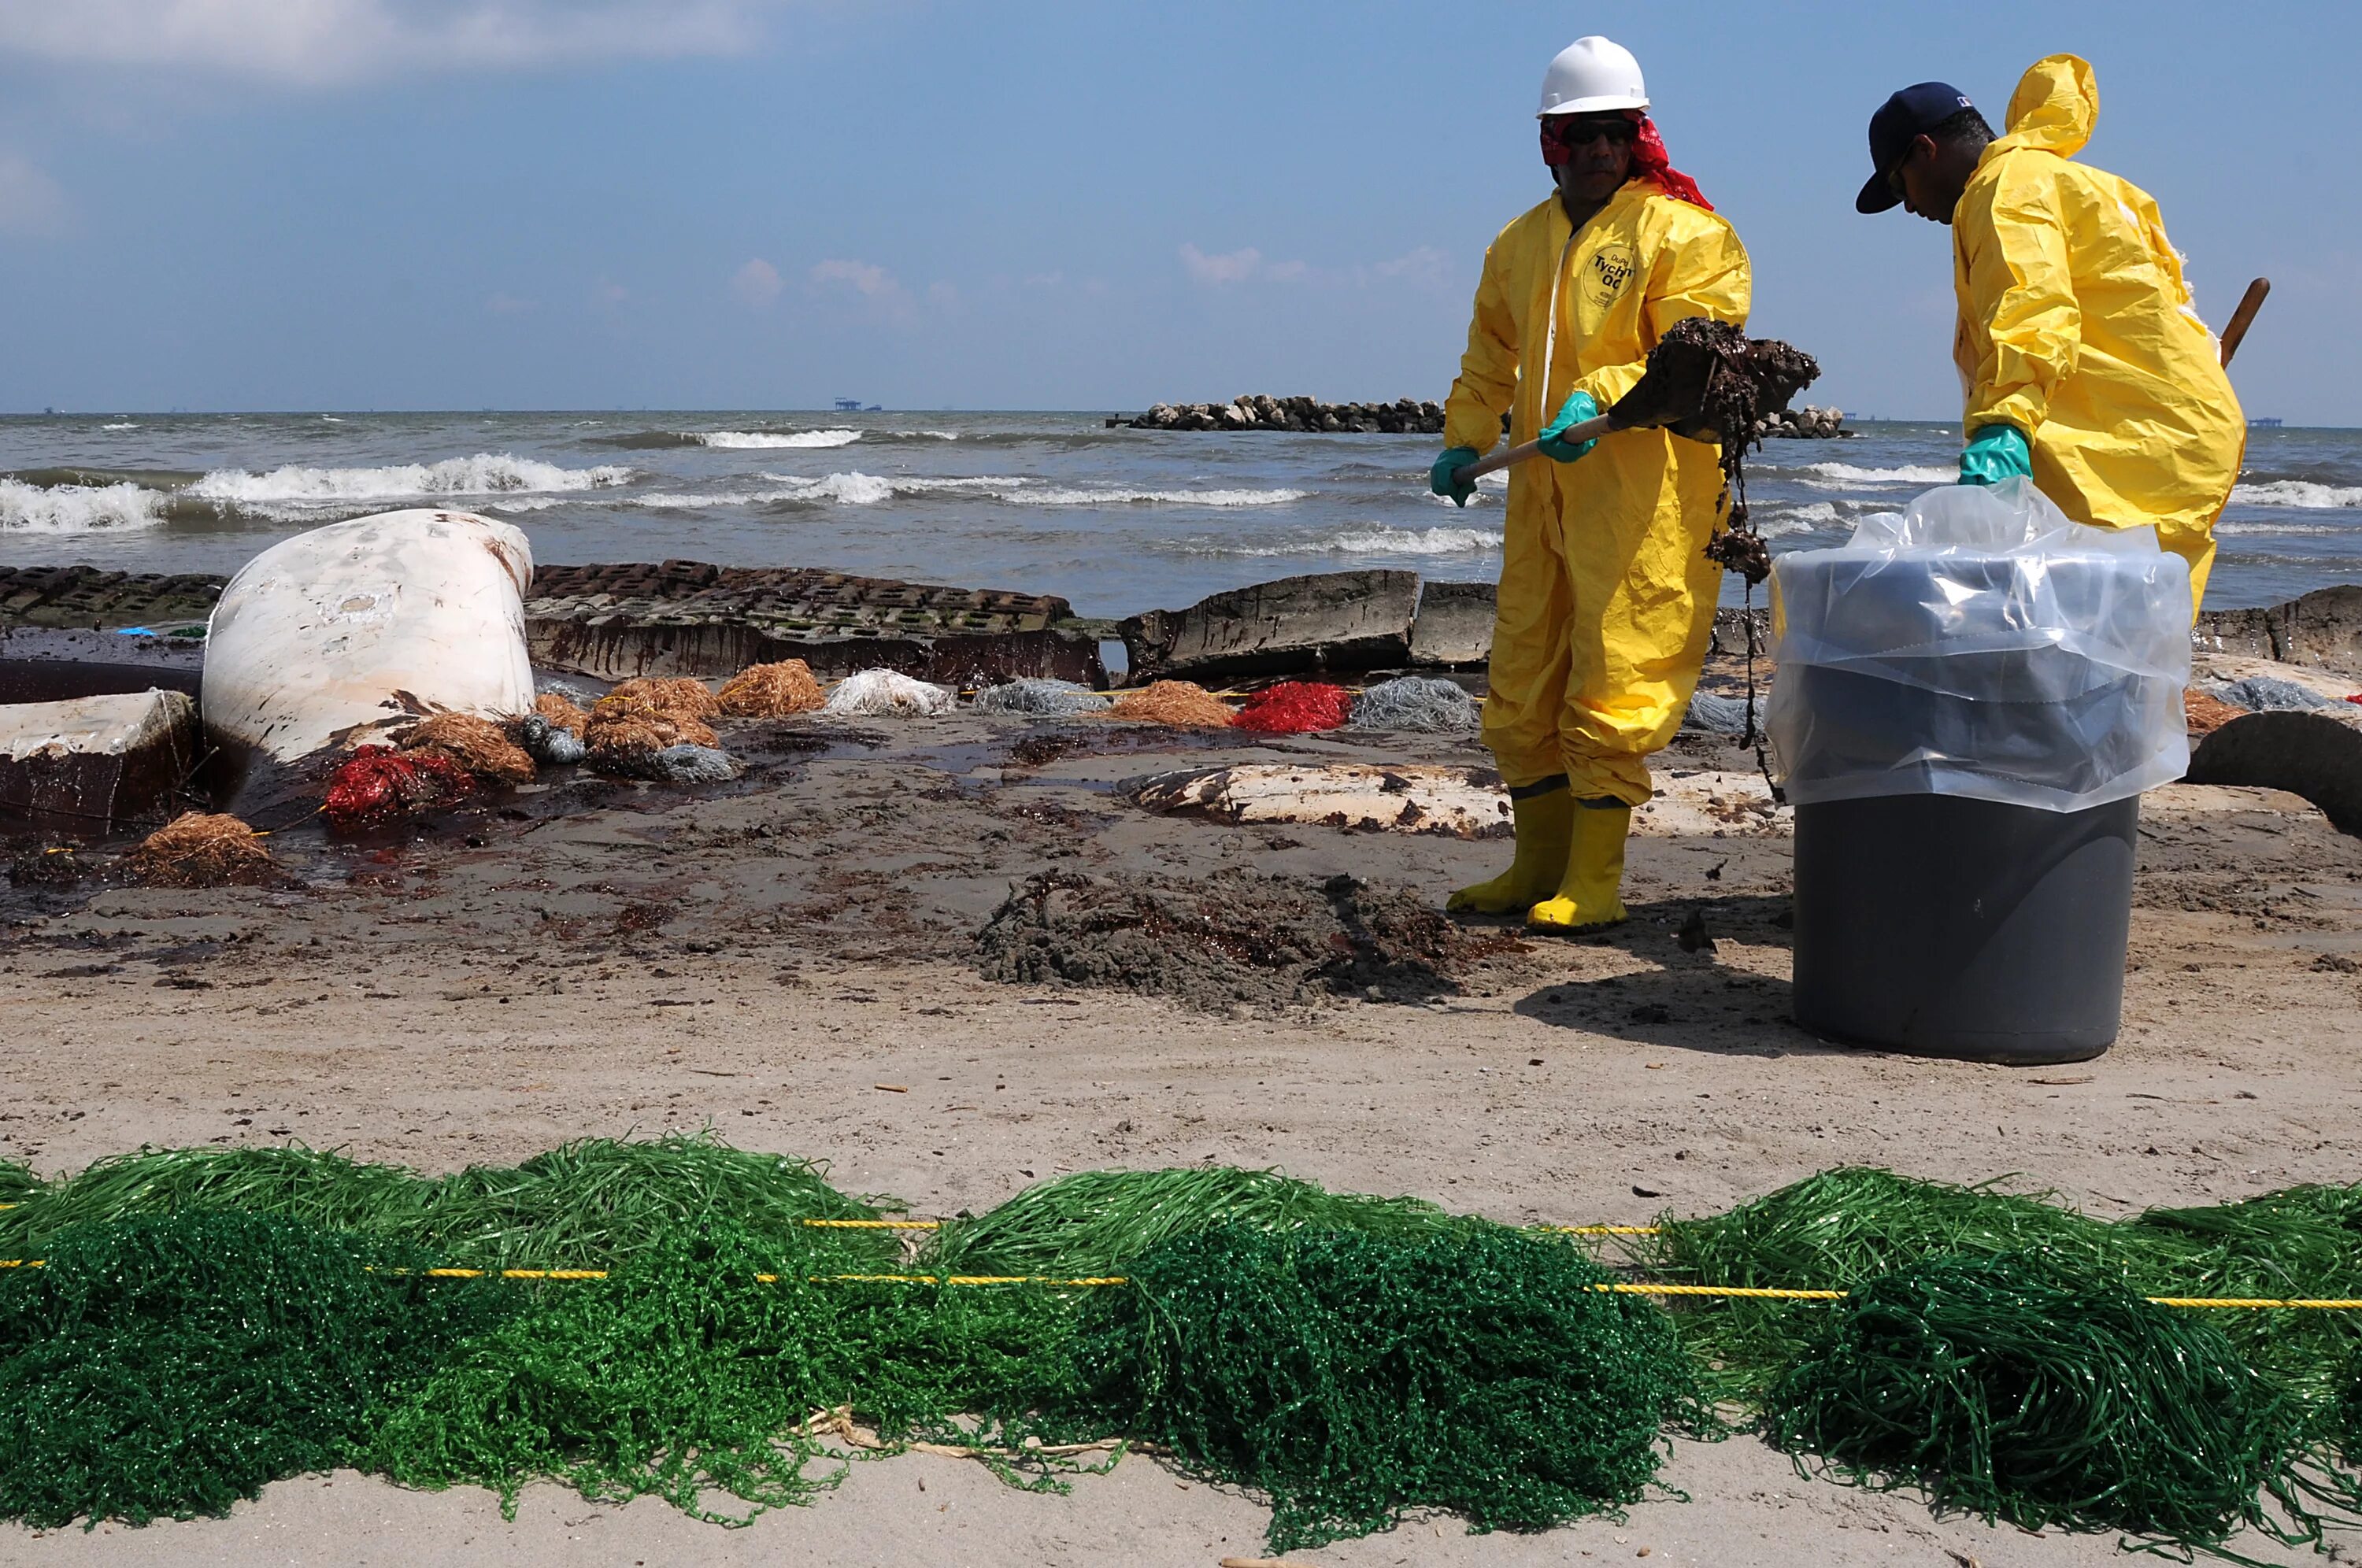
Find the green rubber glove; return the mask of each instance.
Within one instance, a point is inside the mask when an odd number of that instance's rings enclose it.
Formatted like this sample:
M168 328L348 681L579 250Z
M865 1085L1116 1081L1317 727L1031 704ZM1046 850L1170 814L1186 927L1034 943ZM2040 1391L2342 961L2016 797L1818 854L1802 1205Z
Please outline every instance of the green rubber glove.
M1959 484L1992 485L2012 478L2031 477L2030 447L2025 435L2012 425L1997 424L1980 427L1960 456Z
M1597 443L1595 437L1571 446L1559 438L1573 425L1595 417L1599 412L1595 400L1589 392L1578 390L1571 393L1553 420L1540 432L1539 448L1541 454L1558 462L1572 463L1591 451Z
M1475 480L1462 479L1460 470L1478 460L1479 453L1473 447L1456 447L1445 450L1436 460L1430 470L1430 491L1436 495L1449 498L1458 506L1464 507L1475 491Z

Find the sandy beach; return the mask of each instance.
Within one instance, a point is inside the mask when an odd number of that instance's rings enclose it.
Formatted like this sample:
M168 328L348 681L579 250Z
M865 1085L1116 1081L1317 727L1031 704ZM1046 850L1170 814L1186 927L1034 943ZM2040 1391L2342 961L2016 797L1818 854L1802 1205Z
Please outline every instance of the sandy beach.
M334 845L304 824L273 837L289 886L201 892L21 881L2 891L0 1153L51 1176L138 1145L305 1143L431 1172L522 1158L570 1138L708 1128L737 1146L826 1159L841 1188L894 1195L922 1215L986 1209L1041 1177L1098 1166L1273 1165L1344 1190L1415 1194L1507 1221L1624 1222L1716 1210L1841 1163L2053 1190L2098 1216L2362 1177L2350 1128L2362 1103L2362 849L2293 795L2175 785L2146 802L2124 1036L2105 1056L2073 1067L2012 1069L1829 1047L1788 1022L1787 840L1754 812L1676 813L1632 847L1629 925L1585 940L1547 941L1482 921L1457 932L1429 996L1185 1004L1110 988L998 982L979 973L977 935L1020 883L1042 871L1153 879L1218 906L1246 877L1409 886L1430 902L1504 856L1504 843L1297 823L1242 825L1141 812L1118 789L1145 773L1242 762L1483 764L1473 744L1402 737L1276 737L966 715L738 725L724 742L754 765L740 783L698 791L581 778L384 845ZM1010 1491L975 1464L914 1455L856 1469L841 1494L723 1532L646 1499L621 1510L541 1485L508 1526L488 1493L414 1494L352 1474L281 1482L226 1521L0 1535L7 1561L559 1562L734 1562L804 1550L841 1562L1198 1563L1261 1552L1262 1508L1133 1459L1056 1498ZM1931 1520L1923 1501L1799 1479L1785 1458L1749 1437L1677 1447L1664 1480L1690 1496L1540 1536L1469 1538L1446 1518L1292 1561L1507 1564L1640 1555L1672 1562L2099 1563L2114 1543ZM1673 797L1751 770L1752 754L1687 735L1659 761Z

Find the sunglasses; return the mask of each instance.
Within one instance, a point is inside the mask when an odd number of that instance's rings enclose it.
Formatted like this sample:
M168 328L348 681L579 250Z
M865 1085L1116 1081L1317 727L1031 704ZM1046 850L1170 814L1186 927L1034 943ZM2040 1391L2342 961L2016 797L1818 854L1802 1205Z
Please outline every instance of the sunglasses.
M1629 119L1618 116L1572 121L1555 117L1543 118L1540 127L1540 140L1544 161L1553 167L1571 162L1579 149L1596 140L1620 147L1631 146L1638 138L1638 126Z

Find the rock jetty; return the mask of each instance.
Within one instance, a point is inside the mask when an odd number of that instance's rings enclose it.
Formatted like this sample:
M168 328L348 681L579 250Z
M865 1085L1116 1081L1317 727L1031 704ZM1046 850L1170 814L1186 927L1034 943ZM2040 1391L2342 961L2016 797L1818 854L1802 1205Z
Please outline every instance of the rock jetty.
M1403 398L1391 403L1329 403L1303 396L1280 398L1255 394L1242 396L1227 403L1157 404L1133 419L1108 418L1107 427L1185 431L1265 431L1311 433L1440 434L1445 415L1441 403Z
M1847 434L1842 428L1844 415L1840 409L1808 405L1803 408L1782 410L1756 424L1755 432L1757 438L1835 438Z

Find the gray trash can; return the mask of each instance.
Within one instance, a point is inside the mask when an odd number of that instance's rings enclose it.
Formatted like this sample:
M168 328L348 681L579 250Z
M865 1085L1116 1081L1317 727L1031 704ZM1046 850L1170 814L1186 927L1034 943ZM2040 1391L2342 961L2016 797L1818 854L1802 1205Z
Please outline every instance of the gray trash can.
M2187 569L2145 529L2104 530L2071 523L2029 485L1930 490L1902 513L1864 517L1845 547L1785 554L1774 561L1776 678L1766 724L1796 812L1794 1013L1803 1027L1829 1038L1920 1054L2025 1065L2089 1059L2118 1034L2141 791L2181 776L2189 761L2181 697L2190 662Z
M1803 805L1795 809L1794 1009L1798 1024L1827 1039L1926 1055L2023 1066L2086 1060L2105 1051L2119 1031L2137 827L2138 797L2067 813L1947 795L1895 795Z

